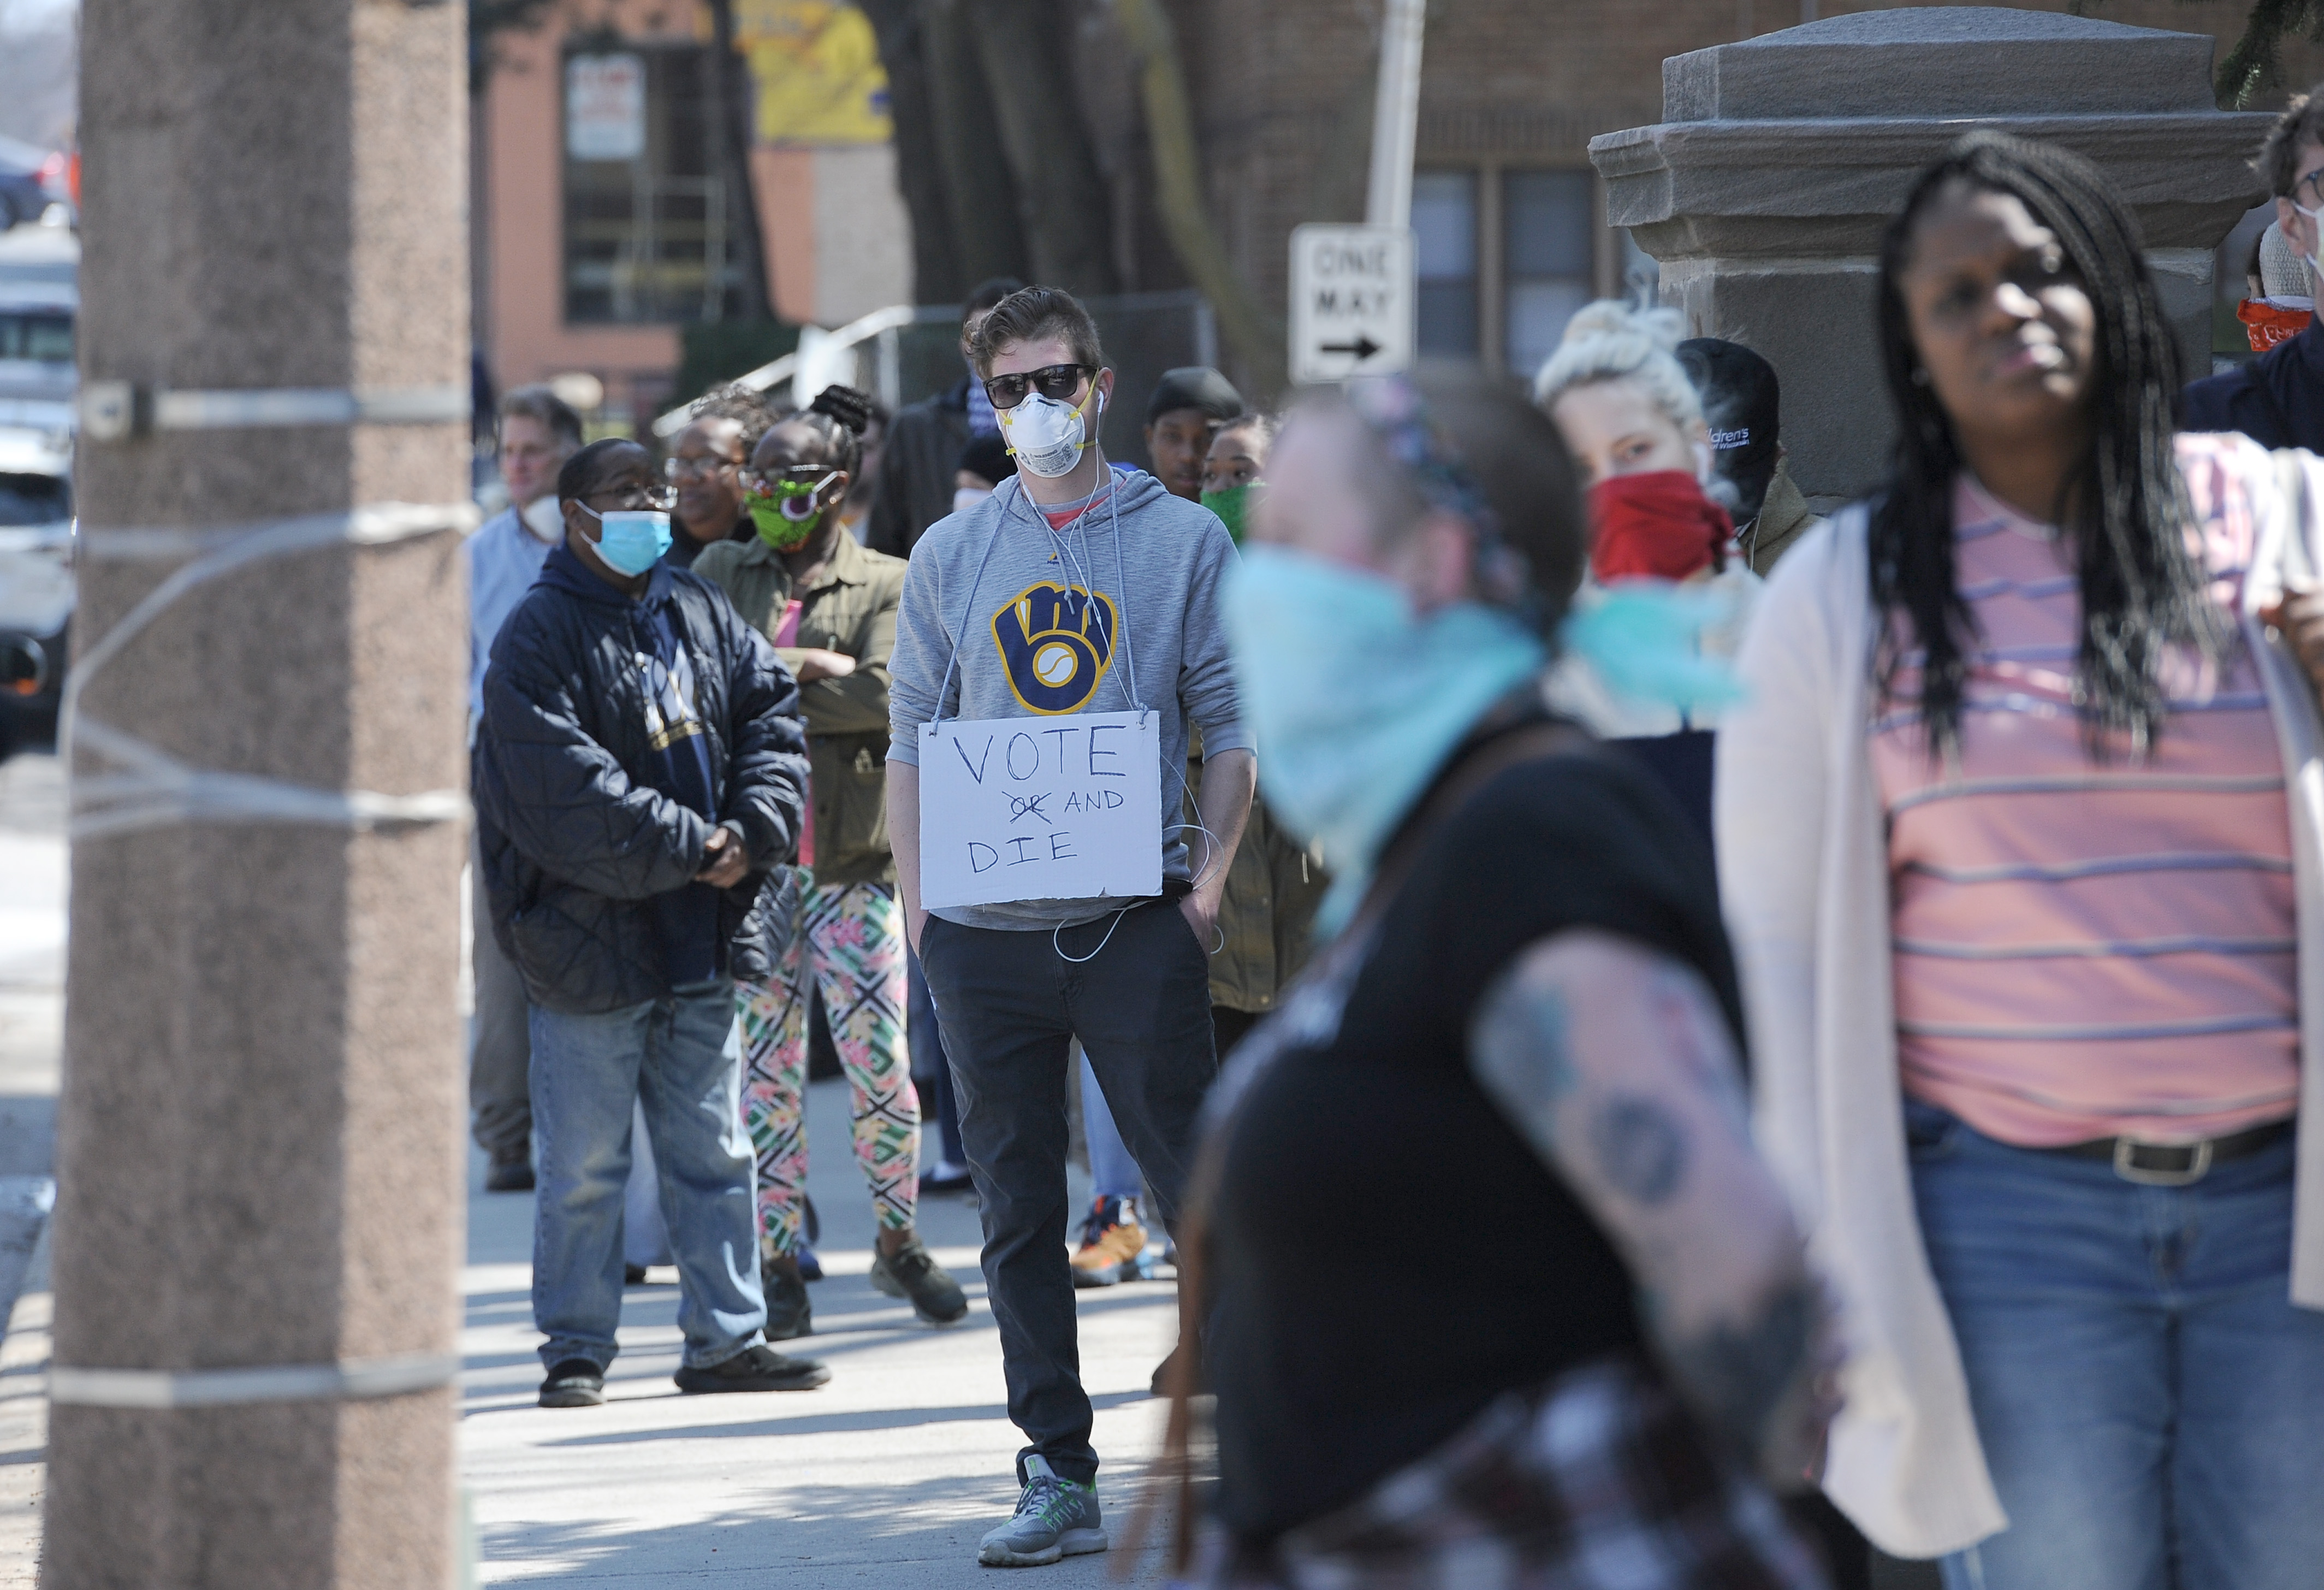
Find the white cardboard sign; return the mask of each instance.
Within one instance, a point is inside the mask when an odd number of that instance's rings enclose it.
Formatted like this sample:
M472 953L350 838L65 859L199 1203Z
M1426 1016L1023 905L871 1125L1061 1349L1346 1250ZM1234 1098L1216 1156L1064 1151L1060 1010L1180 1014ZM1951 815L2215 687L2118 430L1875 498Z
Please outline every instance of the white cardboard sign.
M1159 715L1132 711L923 724L920 730L921 894L924 909L1050 899L1148 898L1161 892Z

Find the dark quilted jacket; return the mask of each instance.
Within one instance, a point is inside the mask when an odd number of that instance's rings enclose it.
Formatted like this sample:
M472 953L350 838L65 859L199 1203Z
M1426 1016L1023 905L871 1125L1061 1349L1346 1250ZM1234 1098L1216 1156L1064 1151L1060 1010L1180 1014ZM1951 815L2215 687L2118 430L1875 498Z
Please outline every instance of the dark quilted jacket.
M711 822L636 779L654 764L638 654L653 649L640 617L647 605L664 603L693 668L719 820L739 826L753 870L720 898L718 924L728 975L770 982L786 915L761 896L771 868L795 856L808 772L796 682L764 639L741 620L717 589L687 571L657 566L642 600L632 602L560 547L499 633L484 683L484 709L472 770L483 872L497 938L521 973L532 1001L557 1011L595 1013L669 994L650 900L687 886L700 869Z

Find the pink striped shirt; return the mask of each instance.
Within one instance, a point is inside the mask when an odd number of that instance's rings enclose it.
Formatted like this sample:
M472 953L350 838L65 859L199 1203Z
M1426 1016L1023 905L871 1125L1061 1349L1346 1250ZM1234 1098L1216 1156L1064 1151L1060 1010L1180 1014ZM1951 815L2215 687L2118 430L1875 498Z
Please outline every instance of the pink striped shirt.
M2120 1134L2164 1142L2223 1135L2292 1113L2298 1083L2295 910L2290 824L2279 744L2257 674L2241 647L2216 671L2182 654L2164 670L2171 714L2150 756L2092 762L2072 702L2080 596L2069 547L1964 477L1955 491L1958 578L1980 637L1964 701L1960 766L1932 766L1911 701L1918 677L1907 669L1873 731L1870 753L1888 818L1895 1002L1904 1090L2004 1142L2045 1147ZM2232 615L2254 551L2250 506L2217 458L2218 438L2183 437L2179 447L2218 600Z

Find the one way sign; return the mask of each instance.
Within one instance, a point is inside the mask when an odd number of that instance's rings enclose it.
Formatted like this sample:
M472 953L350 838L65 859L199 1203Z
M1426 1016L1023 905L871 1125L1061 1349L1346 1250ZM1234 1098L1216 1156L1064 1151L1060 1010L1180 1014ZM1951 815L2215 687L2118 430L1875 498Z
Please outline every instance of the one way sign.
M1412 364L1415 338L1416 290L1413 236L1408 229L1308 223L1294 229L1291 240L1290 365L1292 380L1300 384L1331 383L1351 376L1403 371Z

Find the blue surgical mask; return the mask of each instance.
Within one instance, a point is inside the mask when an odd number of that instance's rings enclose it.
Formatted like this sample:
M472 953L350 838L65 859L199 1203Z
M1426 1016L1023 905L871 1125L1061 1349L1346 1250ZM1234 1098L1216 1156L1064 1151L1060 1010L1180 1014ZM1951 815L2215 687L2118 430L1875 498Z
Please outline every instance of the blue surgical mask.
M1402 588L1379 574L1276 546L1249 546L1224 593L1224 615L1242 707L1258 743L1268 809L1305 840L1319 841L1337 879L1318 916L1318 930L1328 937L1344 925L1366 890L1380 848L1438 773L1449 755L1494 704L1543 669L1548 658L1543 642L1506 612L1471 602L1419 616Z
M667 512L621 510L600 513L585 504L580 504L582 511L601 521L602 531L595 548L601 559L618 573L633 577L646 573L668 552L673 543L669 515Z

